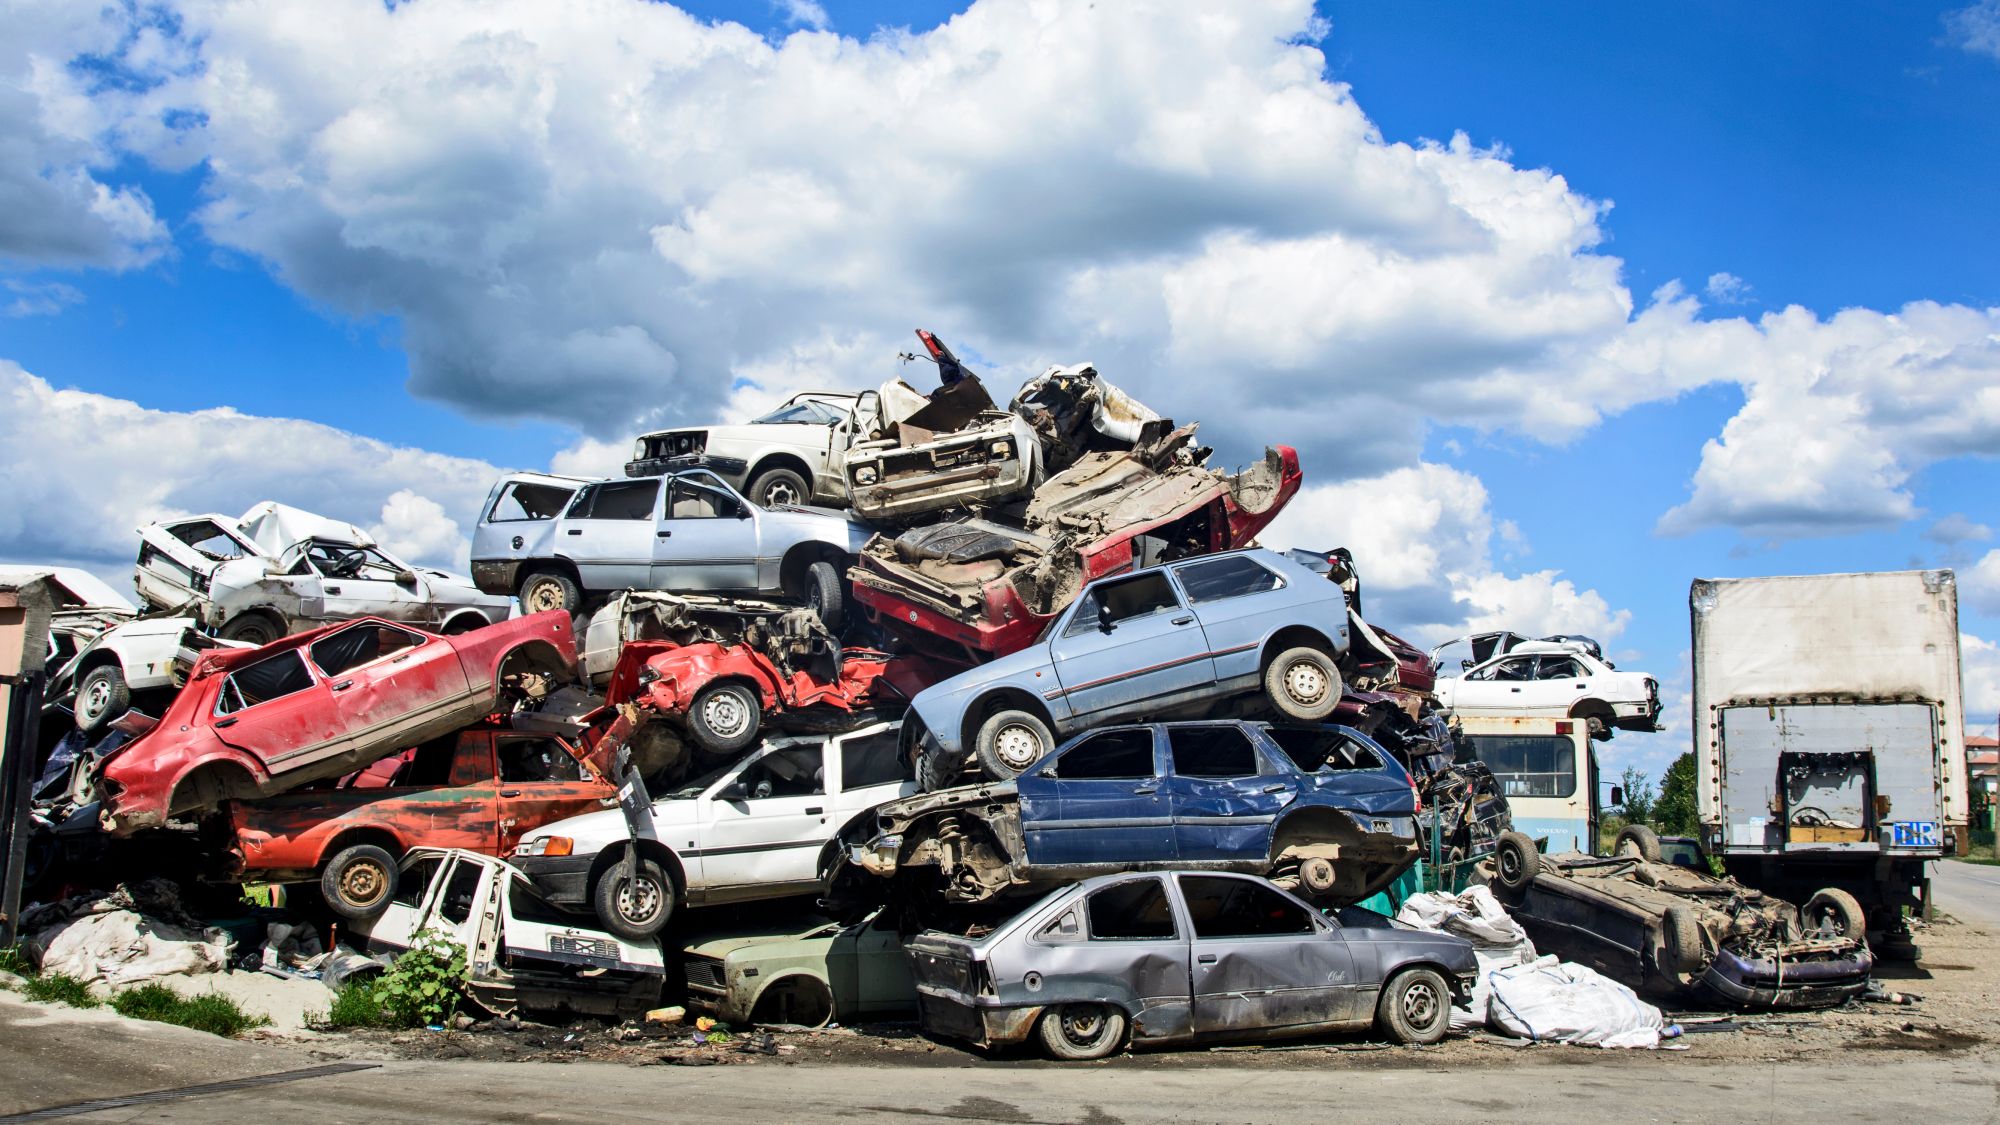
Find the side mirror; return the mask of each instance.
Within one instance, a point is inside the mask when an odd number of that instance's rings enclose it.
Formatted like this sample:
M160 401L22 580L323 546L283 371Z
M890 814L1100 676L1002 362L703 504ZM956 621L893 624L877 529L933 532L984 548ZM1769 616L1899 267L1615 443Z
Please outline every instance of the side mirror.
M1625 797L1624 792L1621 786L1614 785L1611 789L1610 796L1610 800L1611 804L1621 806L1625 803Z
M740 780L734 780L718 789L714 799L730 801L743 801L748 799L749 793L747 786Z
M395 576L395 582L400 585L414 588L418 582L418 576L413 570L402 569Z
M1097 607L1097 619L1099 630L1107 633L1113 631L1115 627L1115 621L1108 605L1100 602Z

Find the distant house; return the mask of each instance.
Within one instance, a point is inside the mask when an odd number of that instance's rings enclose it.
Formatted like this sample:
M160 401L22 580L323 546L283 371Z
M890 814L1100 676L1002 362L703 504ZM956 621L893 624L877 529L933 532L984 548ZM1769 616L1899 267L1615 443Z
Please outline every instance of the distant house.
M2000 738L1988 736L1967 736L1966 743L1969 787L1975 792L1994 794L2000 790Z

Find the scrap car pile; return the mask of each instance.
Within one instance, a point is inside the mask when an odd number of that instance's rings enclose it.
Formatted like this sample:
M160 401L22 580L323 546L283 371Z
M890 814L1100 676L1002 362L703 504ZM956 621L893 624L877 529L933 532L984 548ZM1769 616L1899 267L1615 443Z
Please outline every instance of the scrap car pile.
M470 579L403 564L356 527L275 504L144 528L135 578L145 612L81 604L60 616L38 794L43 862L30 892L49 902L150 875L188 884L287 883L336 946L389 955L440 931L468 949L469 997L481 1007L626 1014L656 1006L675 960L691 1003L738 1021L811 1024L917 1009L927 1030L991 1046L1033 1039L1058 1058L1098 1058L1124 1045L1374 1027L1403 1042L1433 1042L1488 992L1473 942L1384 917L1417 886L1491 881L1535 941L1649 992L1700 985L1728 1004L1837 1003L1868 981L1858 918L1817 900L1805 910L1659 862L1657 839L1616 860L1552 859L1514 827L1508 789L1445 704L1513 671L1440 683L1438 661L1363 616L1361 582L1346 550L1272 552L1255 541L1302 485L1296 451L1279 444L1240 472L1217 469L1194 436L1078 363L1030 379L1003 409L941 341L920 331L939 386L800 394L755 423L650 433L617 480L513 473L496 484L477 520ZM1624 694L1561 698L1558 735L1598 739L1657 719L1657 683L1612 672L1594 645L1554 639L1488 648L1545 682L1590 673ZM754 927L720 906L784 899Z

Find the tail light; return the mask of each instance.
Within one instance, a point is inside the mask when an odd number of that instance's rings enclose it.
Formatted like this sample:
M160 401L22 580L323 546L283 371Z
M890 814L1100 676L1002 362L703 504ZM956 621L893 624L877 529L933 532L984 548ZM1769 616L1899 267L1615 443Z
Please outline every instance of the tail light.
M1575 725L1569 721L1557 721L1555 725L1555 733L1560 736L1568 736L1572 734Z

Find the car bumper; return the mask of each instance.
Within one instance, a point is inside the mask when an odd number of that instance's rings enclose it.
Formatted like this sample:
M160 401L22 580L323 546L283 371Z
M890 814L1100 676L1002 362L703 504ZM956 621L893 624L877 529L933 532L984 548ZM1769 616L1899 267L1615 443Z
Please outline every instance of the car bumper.
M1847 957L1823 961L1798 961L1787 958L1744 957L1725 947L1700 977L1701 985L1735 1005L1747 1008L1803 1009L1837 1006L1867 989L1873 964L1872 957L1864 948Z
M596 857L586 855L559 857L510 857L509 862L528 876L545 898L553 904L568 907L581 907L587 904L589 892L589 874Z
M1028 1038L1043 1010L1041 1006L1019 1007L985 1007L956 995L920 988L918 992L919 1023L927 1031L971 1042L983 1048L1018 1043Z
M469 564L474 585L482 592L498 596L510 596L514 594L523 560L474 560Z
M662 475L669 472L695 468L705 468L721 476L731 484L740 488L749 465L745 459L702 454L636 459L625 463L625 476L636 478Z

